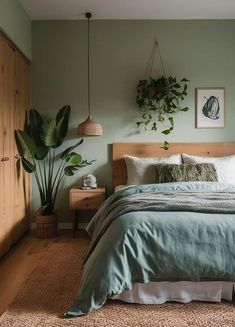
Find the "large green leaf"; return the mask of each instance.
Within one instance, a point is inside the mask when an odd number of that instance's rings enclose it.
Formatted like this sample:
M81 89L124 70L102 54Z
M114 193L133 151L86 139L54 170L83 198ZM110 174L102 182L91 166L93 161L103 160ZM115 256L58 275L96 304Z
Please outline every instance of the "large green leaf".
M64 151L61 155L61 159L65 159L66 156L77 147L83 143L83 139L82 139L74 145L69 147L65 150Z
M42 143L40 136L41 136L42 128L44 122L42 117L41 116L35 109L31 109L29 115L29 123L27 127L27 130L31 136L34 140L37 145Z
M58 112L56 116L56 121L57 125L58 123L61 119L62 118L65 116L69 116L70 114L71 109L69 105L64 105Z
M35 129L30 125L28 125L26 129L27 133L32 137L36 146L36 152L34 157L38 160L42 160L45 159L48 153L49 149L49 147L45 146L42 141L40 137L41 132L39 130L38 133L36 129Z
M29 123L30 125L33 129L34 130L39 133L38 136L39 139L40 135L41 128L43 124L43 122L44 122L42 117L39 112L35 109L31 109L29 115Z
M64 168L64 172L66 176L73 176L74 174L78 169L79 168L75 165L72 165L68 166Z
M48 147L50 147L54 146L57 142L57 132L56 121L53 119L49 119L48 121L44 122L43 127L42 125L41 140L42 140L44 145Z
M47 156L50 148L42 145L37 145L36 148L36 153L34 157L36 158L34 159L40 160L44 160Z
M80 154L73 153L70 157L68 162L73 165L77 165L81 164L82 160L82 158Z
M48 153L49 149L48 147L44 145L41 139L42 129L44 121L42 117L37 110L33 109L30 110L29 119L29 125L27 126L27 130L29 134L33 139L36 145L36 150L35 159L40 160L44 160L46 157Z
M24 158L21 158L23 168L24 168L26 172L31 173L33 173L34 172L36 168L35 165L34 166L31 162Z
M16 135L18 143L18 144L21 147L20 152L23 157L27 157L34 156L36 152L36 146L34 141L32 137L31 137L25 132L21 130L16 130Z
M54 147L57 147L61 145L63 141L63 140L66 136L68 131L68 124L70 113L71 110L69 105L65 105L58 113L56 117L57 135L57 141Z

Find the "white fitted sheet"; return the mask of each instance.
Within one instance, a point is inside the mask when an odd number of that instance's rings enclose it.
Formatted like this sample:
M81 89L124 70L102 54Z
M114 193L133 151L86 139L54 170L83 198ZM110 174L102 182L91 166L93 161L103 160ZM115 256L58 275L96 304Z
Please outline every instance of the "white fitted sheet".
M125 291L119 295L115 295L112 299L117 300L121 300L125 302L131 303L148 304L162 304L168 301L174 301L179 302L186 303L190 302L194 300L198 301L215 302L219 302L223 299L231 301L235 284L231 282L220 282L215 281L211 282L197 282L182 281L178 282L151 282L146 284L140 283L135 283L130 291Z

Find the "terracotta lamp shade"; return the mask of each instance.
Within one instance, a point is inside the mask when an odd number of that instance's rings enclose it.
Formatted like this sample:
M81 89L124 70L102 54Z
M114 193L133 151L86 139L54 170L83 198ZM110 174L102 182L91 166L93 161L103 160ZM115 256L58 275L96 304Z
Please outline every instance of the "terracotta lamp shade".
M101 136L103 132L102 127L99 123L91 118L91 116L88 116L88 117L85 121L78 125L77 132L78 135L81 136Z

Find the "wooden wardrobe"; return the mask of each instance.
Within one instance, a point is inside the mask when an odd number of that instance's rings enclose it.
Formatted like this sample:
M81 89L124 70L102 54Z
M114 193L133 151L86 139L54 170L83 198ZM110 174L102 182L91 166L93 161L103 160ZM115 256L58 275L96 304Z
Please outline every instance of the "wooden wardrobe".
M4 35L0 33L0 257L7 252L13 243L15 243L30 226L30 216L29 212L30 198L30 180L28 175L23 171L19 157L15 140L15 129L23 129L27 118L27 114L30 104L30 66L29 62L8 40Z

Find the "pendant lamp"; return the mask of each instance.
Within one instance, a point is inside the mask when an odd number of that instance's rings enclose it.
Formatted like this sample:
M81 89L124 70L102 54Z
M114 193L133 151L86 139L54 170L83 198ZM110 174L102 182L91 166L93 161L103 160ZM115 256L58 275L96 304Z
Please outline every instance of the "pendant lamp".
M88 25L88 40L87 44L88 48L88 67L87 65L88 71L88 116L86 120L80 124L78 126L77 130L77 134L80 136L99 136L103 133L101 124L92 119L91 115L90 96L90 29L89 22L90 24L91 13L87 12L85 15L87 19Z

